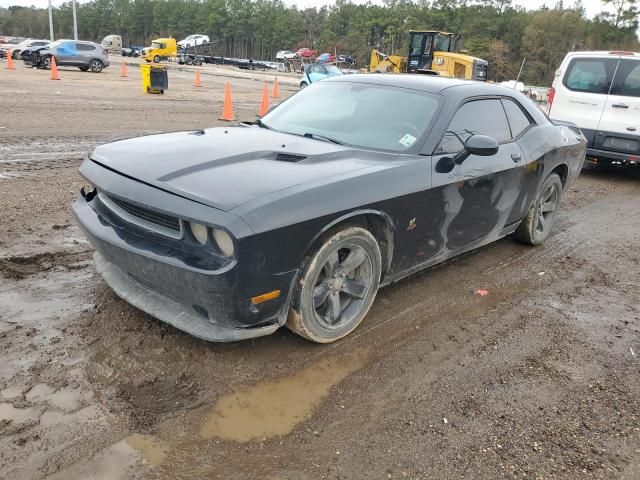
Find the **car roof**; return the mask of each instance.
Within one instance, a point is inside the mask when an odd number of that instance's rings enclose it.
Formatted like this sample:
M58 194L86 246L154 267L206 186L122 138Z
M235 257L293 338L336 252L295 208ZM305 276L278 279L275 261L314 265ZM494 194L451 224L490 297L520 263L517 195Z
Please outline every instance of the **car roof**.
M440 93L447 89L455 87L467 87L467 89L476 89L479 91L476 95L489 94L499 95L495 89L501 89L505 88L497 85L434 75L422 74L379 74L351 74L343 77L324 80L322 81L345 81L357 83L364 83L413 89L433 93Z

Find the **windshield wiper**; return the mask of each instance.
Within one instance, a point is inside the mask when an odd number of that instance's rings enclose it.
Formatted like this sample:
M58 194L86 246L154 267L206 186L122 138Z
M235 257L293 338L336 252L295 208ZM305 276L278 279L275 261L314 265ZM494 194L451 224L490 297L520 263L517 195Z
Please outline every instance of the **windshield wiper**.
M303 136L307 138L310 138L324 141L340 145L344 145L344 143L330 137L325 136L313 133L304 133Z
M257 119L254 123L260 127L263 128L267 129L271 129L271 127L270 127L264 123L263 123L261 119Z

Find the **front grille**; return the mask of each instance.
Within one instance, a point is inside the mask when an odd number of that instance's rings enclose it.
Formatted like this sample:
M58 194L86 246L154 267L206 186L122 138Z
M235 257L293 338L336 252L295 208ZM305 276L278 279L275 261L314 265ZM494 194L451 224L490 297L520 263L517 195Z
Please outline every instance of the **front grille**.
M124 200L112 196L104 195L108 200L107 205L110 201L121 210L147 224L152 224L177 233L181 233L181 227L180 220L176 217L158 212L147 208L136 205Z

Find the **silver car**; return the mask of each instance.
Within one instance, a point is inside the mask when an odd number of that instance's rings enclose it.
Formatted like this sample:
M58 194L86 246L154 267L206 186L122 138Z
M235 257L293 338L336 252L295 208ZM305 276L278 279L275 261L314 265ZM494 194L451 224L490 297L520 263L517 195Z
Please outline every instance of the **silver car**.
M51 58L55 57L57 66L72 66L77 67L84 71L90 70L97 73L101 72L104 68L109 66L109 59L106 51L101 45L91 42L86 41L64 40L59 40L50 44L45 48L37 51L37 57L35 60L35 65L47 69L51 68Z

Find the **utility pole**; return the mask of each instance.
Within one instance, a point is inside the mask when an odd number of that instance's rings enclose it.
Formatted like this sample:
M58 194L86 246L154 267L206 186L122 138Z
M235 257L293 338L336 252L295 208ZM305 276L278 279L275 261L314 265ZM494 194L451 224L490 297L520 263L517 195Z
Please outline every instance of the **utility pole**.
M49 0L48 3L49 24L50 35L50 39L52 43L54 40L53 22L52 17L52 9L51 0Z
M74 36L74 40L78 40L77 26L76 9L76 0L73 0L73 22Z

